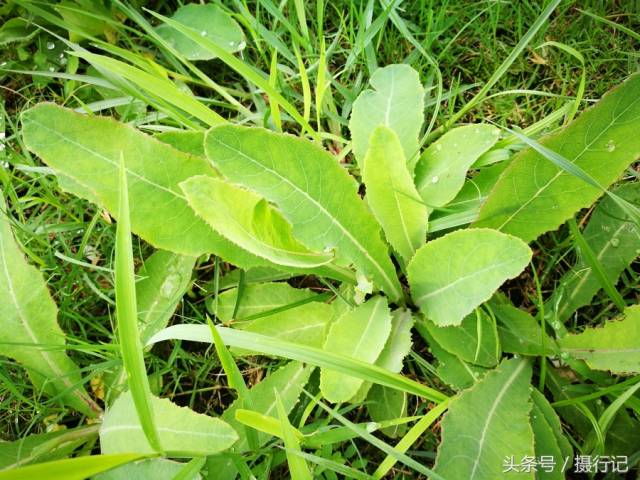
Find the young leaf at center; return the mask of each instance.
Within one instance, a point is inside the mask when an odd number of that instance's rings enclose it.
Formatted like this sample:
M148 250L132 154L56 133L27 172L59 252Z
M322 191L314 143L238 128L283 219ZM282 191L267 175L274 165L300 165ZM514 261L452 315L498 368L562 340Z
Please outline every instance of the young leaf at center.
M381 125L373 131L369 143L369 148L363 162L363 177L367 190L367 200L375 216L381 224L387 239L396 251L408 262L419 247L424 243L426 238L428 210L422 202L414 186L398 136L390 129Z

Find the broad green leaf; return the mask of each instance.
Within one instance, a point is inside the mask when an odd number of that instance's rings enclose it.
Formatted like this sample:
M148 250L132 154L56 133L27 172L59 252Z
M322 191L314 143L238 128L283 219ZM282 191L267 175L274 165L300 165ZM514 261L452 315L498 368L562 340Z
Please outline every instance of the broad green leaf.
M287 280L295 275L290 273L281 271L271 267L258 267L245 270L235 269L224 275L219 280L219 291L221 291L238 286L242 275L242 285L260 284L264 282L271 282L283 280ZM213 282L207 282L208 291L215 291L213 288Z
M24 42L30 39L38 33L38 28L31 22L25 18L15 17L6 20L0 28L0 45L3 46L13 42Z
M413 326L414 322L413 316L409 310L401 309L397 309L391 313L391 330L383 349L375 362L377 366L384 368L394 373L398 373L402 370L404 357L409 354L412 344L411 330ZM370 382L365 382L360 388L357 394L351 401L354 402L364 401L372 385Z
M491 318L483 310L478 310L465 317L459 326L438 327L432 321L425 319L422 323L437 343L443 348L466 362L485 367L492 367L498 364L501 354L499 341L495 327Z
M288 306L299 304L319 296L311 290L302 288L295 288L284 282L270 282L245 285L241 293L242 298L238 299L238 288L233 288L219 294L217 300L213 299L208 305L209 310L219 318L224 324L234 319L238 320L244 319L276 311L280 311ZM234 317L234 311L237 310Z
M436 210L430 217L430 221L436 222L435 229L440 224L455 216L467 215L466 221L452 226L462 225L466 223L471 223L477 216L481 206L493 188L499 177L508 165L508 162L502 162L495 165L481 169L477 174L466 180L462 188L455 198L446 204L446 210ZM430 223L430 231L434 227L433 223Z
M208 131L205 141L205 149L208 157L220 172L232 182L242 184L278 206L287 220L292 224L294 236L309 248L320 251L335 249L339 259L352 263L384 290L393 301L401 297L401 288L385 245L380 236L380 228L357 193L357 184L330 154L306 140L257 128L223 125Z
M415 164L412 160L418 151L419 134L423 123L424 97L424 90L420 82L418 73L410 66L403 64L399 64L377 69L372 75L370 81L373 90L364 90L358 97L354 103L349 125L356 159L361 166L369 147L369 143L372 132L380 125L388 127L397 134L404 153L404 157L409 163L409 169L412 173Z
M445 478L474 480L485 479L496 479L505 477L503 462L512 456L519 462L525 456L534 456L534 441L532 429L529 422L531 408L530 393L531 367L528 361L523 359L504 360L498 368L486 374L484 378L471 388L452 401L441 423L442 439L439 447L434 470ZM508 472L509 478L520 479L534 479L534 473L516 472Z
M471 386L483 376L489 369L468 363L441 347L431 335L425 325L425 322L416 322L416 329L420 334L428 343L430 352L437 361L437 366L436 370L438 378L440 379L455 390L462 390Z
M35 385L50 395L60 396L64 402L86 415L96 417L101 410L88 395L82 386L82 379L77 366L65 353L65 337L57 322L57 307L50 294L41 273L33 266L28 264L13 236L4 201L0 200L0 340L2 355L12 358L25 367Z
M182 182L180 186L193 210L221 235L253 254L280 265L301 268L312 268L332 262L333 257L331 253L312 252L293 238L291 225L284 219L279 211L268 204L266 200L248 190L238 187L219 179L205 176L196 176Z
M532 148L528 148L515 156L483 206L475 226L493 228L516 235L526 241L530 241L547 231L555 229L580 209L590 206L602 193L600 189L563 170ZM617 179L629 164L636 160L640 154L640 136L636 135L640 116L640 75L633 75L621 85L608 93L593 107L586 111L568 127L539 141L544 147L561 155L580 168L605 188Z
M178 185L184 180L196 175L218 176L206 160L185 154L126 125L118 123L109 118L90 117L50 104L42 104L24 112L22 118L24 140L29 149L40 156L48 165L80 185L81 189L70 188L71 193L83 196L84 190L89 190L112 215L117 216L117 174L120 155L124 157L129 187L132 231L156 247L187 255L196 256L206 253L216 253L235 265L246 267L261 265L266 263L229 242L213 231L204 221L200 220L189 206Z
M344 355L325 350L298 344L246 331L218 326L216 327L226 345L233 347L258 351L263 354L287 358L323 368L337 371L349 376L354 376L363 380L401 390L437 402L445 400L447 396L436 390L428 387L407 377L392 373L376 365ZM163 341L174 339L212 343L213 339L208 325L180 324L169 327L158 333L149 341L149 345Z
M408 398L406 393L383 386L379 385L374 385L369 392L367 399L367 410L372 420L379 423L389 420L405 417L407 413ZM380 431L389 437L394 438L403 436L407 429L406 424L400 424L393 426L384 428Z
M497 142L500 132L498 128L491 125L479 124L458 127L448 132L428 147L422 154L416 166L415 177L415 182L417 189L425 204L432 208L444 206L454 199L463 186L469 169L479 157L490 149Z
M161 132L153 137L167 144L180 151L198 157L205 158L204 143L205 132L203 131L177 130L179 131L173 131Z
M171 318L191 279L191 275L195 264L195 258L162 250L158 250L145 260L137 275L143 278L136 283L136 292L138 316L141 341L145 344L151 336L165 327Z
M107 455L92 455L52 461L0 472L0 480L13 480L36 479L59 480L84 480L97 474L136 460L142 457L138 454L125 453L127 454Z
M414 319L410 310L398 309L391 313L391 331L382 351L376 361L376 365L395 373L401 372L405 356L409 354L412 344L411 330L414 324Z
M557 355L559 351L557 344L554 339L547 334L543 341L541 325L536 319L526 312L508 304L499 304L492 302L491 308L498 321L498 332L502 349L505 352L523 355L540 356Z
M367 362L374 363L383 349L391 331L391 317L385 297L376 297L346 313L334 322L329 331L324 346L324 350L344 355L348 357ZM339 372L330 369L322 368L321 373L320 387L324 397L334 403L347 401L355 395L362 384L362 380L354 377L346 377Z
M149 458L143 460L127 464L116 468L107 472L95 476L93 480L145 480L149 479L158 480L174 480L186 464L162 458ZM190 480L200 480L201 476L199 474L190 478Z
M249 390L253 411L266 416L277 416L277 405L276 392L280 397L285 411L288 415L298 402L301 393L308 381L313 368L304 366L298 362L291 362L271 373L263 380ZM222 418L238 431L242 431L244 427L236 418L236 411L244 408L242 401L236 400L222 413ZM249 446L246 437L241 437L233 448L238 452L246 452ZM262 446L270 439L270 435L260 432L258 436L258 445Z
M237 289L228 290L219 296L217 308L214 312L221 321L226 323L231 322L231 327L317 348L322 348L330 325L334 318L332 305L312 300L319 295L307 289L296 289L285 283L266 283L246 286L242 293L235 319L233 319L233 312L236 307L237 297ZM248 354L252 352L234 349L236 353ZM259 317L252 319L244 318Z
M426 239L428 210L422 203L413 183L412 177L407 167L406 162L398 136L389 128L381 126L375 129L371 136L369 148L363 160L363 178L366 185L366 197L371 210L382 226L387 240L407 263L418 248L424 244Z
M614 284L622 271L640 254L640 228L629 219L617 203L610 197L605 197L595 209L583 233L584 239L591 248L607 277ZM547 302L547 309L554 309L559 321L564 323L575 310L590 303L593 297L602 287L597 276L583 258L579 258L572 270L563 276L553 294ZM640 183L623 184L612 192L633 204L640 204Z
M220 419L197 413L185 407L180 407L169 400L152 397L151 402L155 415L160 444L164 452L173 457L186 457L210 455L228 449L239 437L231 426ZM107 411L100 429L100 444L102 453L113 453L132 452L151 455L154 451L149 444L140 424L130 391L121 394Z
M0 471L19 467L37 462L51 461L66 457L82 444L97 437L97 426L74 428L38 434L32 434L11 442L7 441L0 442Z
M564 435L559 418L545 397L537 389L532 389L531 396L532 404L532 408L530 416L531 425L534 434L535 454L536 458L546 457L547 459L552 458L555 464L552 468L539 466L536 475L536 479L554 479L563 480L566 476L561 470L566 459L572 460L573 452L571 445ZM570 466L569 462L566 466ZM565 472L569 470L568 467Z
M212 4L199 4L193 3L179 7L171 18L176 21L192 29L197 30L200 35L207 38L228 52L236 52L244 48L244 36L242 30L229 14L216 5ZM203 48L181 33L167 24L157 26L157 32L172 46L189 60L208 60L216 57L211 52Z
M532 253L528 246L518 238L488 229L466 229L459 230L432 241L420 248L408 266L408 276L414 300L424 314L438 326L451 326L460 325L464 317L489 298L503 282L518 275L529 263Z
M559 340L561 351L577 359L585 360L589 367L596 370L606 370L620 374L640 373L640 304L626 309L621 320L606 321L603 327L588 327L582 333L566 335Z

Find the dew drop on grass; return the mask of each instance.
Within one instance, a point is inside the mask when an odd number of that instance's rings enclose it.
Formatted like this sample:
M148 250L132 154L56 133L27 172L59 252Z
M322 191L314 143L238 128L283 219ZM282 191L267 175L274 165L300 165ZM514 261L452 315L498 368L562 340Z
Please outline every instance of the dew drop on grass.
M611 245L614 247L618 247L620 244L620 240L617 238L612 238L610 241Z
M54 72L55 70L56 69L52 66L51 66L48 68L49 72Z
M49 50L53 50L55 48L55 44L52 42L47 42L46 47Z
M554 321L552 324L552 326L555 330L559 330L561 328L562 324L558 321Z
M233 47L235 44L235 42L234 41L230 41L229 44L229 46Z
M432 183L434 184L438 183L439 179L439 177L437 176L433 176L431 180Z
M200 32L200 35L204 37L205 36L207 35L207 31L205 30L204 30Z

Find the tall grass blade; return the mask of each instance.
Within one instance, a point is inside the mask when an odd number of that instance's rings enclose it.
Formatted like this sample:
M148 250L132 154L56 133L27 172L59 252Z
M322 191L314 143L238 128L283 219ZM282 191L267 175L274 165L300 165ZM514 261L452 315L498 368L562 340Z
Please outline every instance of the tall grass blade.
M149 443L157 451L161 451L158 432L156 427L154 415L150 400L151 393L146 371L138 326L134 269L129 212L127 179L123 156L121 154L119 173L119 210L116 236L115 273L116 310L118 333L122 359L127 376L127 380L141 425Z

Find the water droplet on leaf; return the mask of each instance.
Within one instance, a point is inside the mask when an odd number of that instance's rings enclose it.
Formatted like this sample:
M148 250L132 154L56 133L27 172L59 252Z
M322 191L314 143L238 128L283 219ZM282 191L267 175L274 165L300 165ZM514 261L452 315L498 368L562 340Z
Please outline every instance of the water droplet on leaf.
M433 176L431 180L432 183L434 184L438 183L439 179L439 177L437 176Z
M49 50L53 50L55 48L55 44L52 42L47 42L46 47Z

